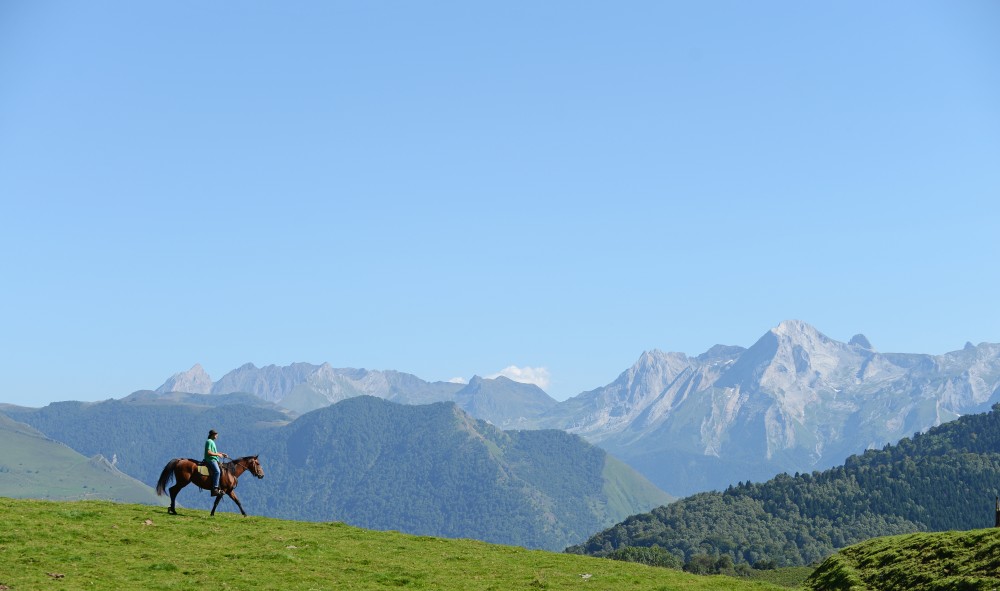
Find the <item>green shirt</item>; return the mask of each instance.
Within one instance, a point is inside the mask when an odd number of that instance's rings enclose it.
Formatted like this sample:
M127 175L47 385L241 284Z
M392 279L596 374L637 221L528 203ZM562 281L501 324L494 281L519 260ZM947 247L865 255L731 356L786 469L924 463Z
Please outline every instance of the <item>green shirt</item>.
M214 461L218 463L219 459L217 456L210 455L209 452L217 453L217 450L215 442L213 439L206 439L204 459L206 463Z

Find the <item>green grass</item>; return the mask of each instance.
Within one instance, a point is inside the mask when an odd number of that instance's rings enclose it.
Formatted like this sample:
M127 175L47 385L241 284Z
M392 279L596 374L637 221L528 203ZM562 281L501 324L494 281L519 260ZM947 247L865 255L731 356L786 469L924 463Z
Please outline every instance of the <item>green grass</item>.
M776 569L766 570L752 570L749 577L751 580L762 581L788 588L797 589L801 588L808 577L815 571L815 567L807 566L797 566L795 567L784 567Z
M0 583L13 591L34 589L273 590L336 589L340 590L417 589L444 591L535 589L563 590L706 591L749 591L782 590L773 585L723 577L699 577L677 571L602 559L489 544L470 540L456 540L364 530L337 523L295 522L225 513L210 518L206 512L180 509L180 516L168 516L163 508L101 501L53 502L0 498Z
M1000 588L1000 529L985 529L973 531L911 534L874 539L848 547L824 562L807 582L807 588L822 591L991 591Z

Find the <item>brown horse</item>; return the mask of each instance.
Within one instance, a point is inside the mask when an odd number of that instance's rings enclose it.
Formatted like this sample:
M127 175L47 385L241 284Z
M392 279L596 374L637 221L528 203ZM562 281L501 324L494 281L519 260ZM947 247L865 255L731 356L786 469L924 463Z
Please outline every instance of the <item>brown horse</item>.
M192 459L176 458L169 461L161 473L156 489L157 495L163 495L166 487L172 477L176 480L176 484L169 489L171 503L167 513L176 515L175 504L176 497L180 490L191 482L202 489L211 490L212 486L211 477L201 474L198 470L198 462ZM260 479L264 478L264 472L258 460L258 455L241 458L221 465L220 489L236 503L243 516L247 515L234 491L237 485L239 476L245 471L249 470L252 474ZM211 512L213 516L218 505L222 499L221 495L216 497Z

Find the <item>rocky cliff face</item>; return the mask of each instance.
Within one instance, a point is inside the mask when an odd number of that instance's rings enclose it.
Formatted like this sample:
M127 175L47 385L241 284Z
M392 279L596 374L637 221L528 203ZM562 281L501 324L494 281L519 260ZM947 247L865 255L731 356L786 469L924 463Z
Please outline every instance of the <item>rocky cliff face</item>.
M687 494L748 479L761 480L783 471L807 471L829 467L866 448L884 445L966 413L984 411L996 400L1000 386L1000 345L984 344L939 356L878 353L862 334L845 343L833 340L802 321L786 321L764 335L751 348L717 347L695 359L677 353L647 352L613 383L562 403L549 412L538 424L566 429L594 441L632 464L663 489L675 494Z

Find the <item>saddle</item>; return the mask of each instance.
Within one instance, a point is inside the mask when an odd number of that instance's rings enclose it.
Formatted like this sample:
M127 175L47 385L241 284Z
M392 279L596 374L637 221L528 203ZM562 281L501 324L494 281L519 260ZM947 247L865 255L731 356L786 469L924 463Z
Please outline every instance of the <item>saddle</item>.
M189 461L196 463L197 467L197 471L202 475L207 477L211 475L204 461L199 461L192 458L188 458Z

